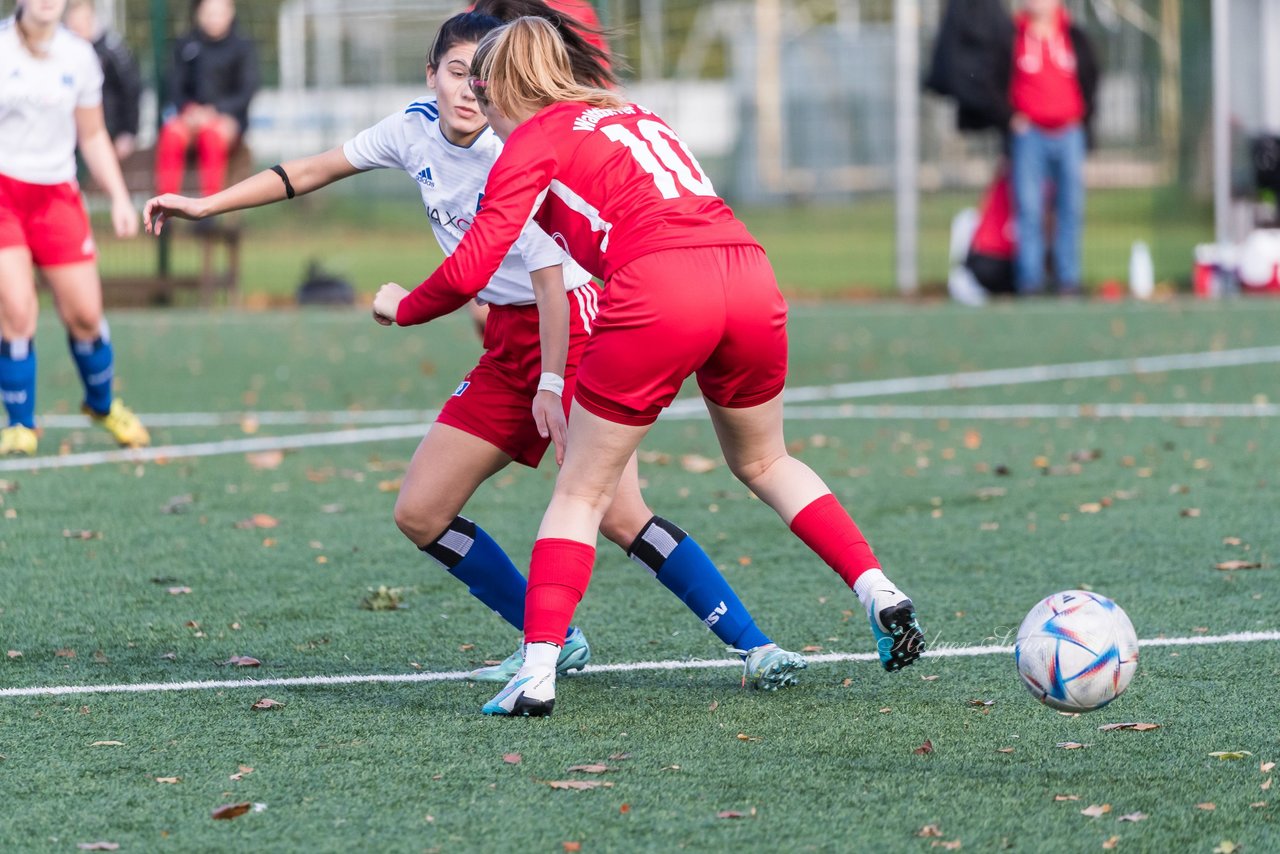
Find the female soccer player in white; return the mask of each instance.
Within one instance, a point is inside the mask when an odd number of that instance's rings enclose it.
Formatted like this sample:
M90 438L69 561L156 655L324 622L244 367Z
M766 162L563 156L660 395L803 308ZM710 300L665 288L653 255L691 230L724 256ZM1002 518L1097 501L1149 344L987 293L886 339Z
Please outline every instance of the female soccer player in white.
M912 601L886 578L865 538L819 476L787 452L783 428L782 393L787 366L786 306L763 250L712 187L701 167L677 134L657 116L611 92L587 87L575 80L561 36L541 18L523 17L486 36L474 56L472 86L493 129L507 141L486 185L485 205L456 251L412 293L390 282L375 296L374 317L384 324L413 325L459 305L480 289L530 218L562 238L574 258L605 281L601 312L579 369L566 456L534 547L526 600L525 663L482 711L500 715L549 715L555 703L555 661L566 629L591 577L597 530L639 442L688 377L695 373L730 469L854 590L867 611L882 666L895 671L919 658L924 641Z
M448 401L410 462L395 509L396 522L407 538L468 586L472 594L522 631L526 581L502 549L475 522L458 515L479 485L513 461L537 467L551 439L556 439L558 463L565 429L565 405L576 382L576 366L591 330L599 292L589 276L536 226L529 226L504 256L477 296L490 306L484 334L485 354ZM435 236L446 254L454 252L476 215L487 174L502 145L486 124L467 82L471 59L480 38L501 22L476 11L456 16L443 25L428 56L427 82L437 97L414 102L335 150L276 166L203 200L164 194L148 201L143 214L149 228L158 231L168 217L196 219L294 197L359 172L379 168L401 168L417 181ZM654 515L642 500L634 456L625 470L617 499L599 529L647 568L723 641L744 655L744 681L770 690L794 683L805 659L774 645L757 627L738 597L695 541L673 523ZM576 63L593 83L612 83L601 53L566 28ZM569 627L557 659L557 670L582 669L590 654L581 630ZM522 648L500 665L475 671L473 678L506 682L522 664ZM541 3L524 3L524 7L546 10Z
M90 172L111 197L111 219L116 236L135 236L139 218L127 191L103 117L101 102L102 71L92 46L59 25L67 0L19 0L14 16L0 22L0 390L10 423L0 431L0 455L36 453L35 421L36 355L33 342L38 310L34 268L40 268L54 293L57 309L69 335L69 345L85 389L84 411L124 446L145 446L151 439L139 419L112 393L113 351L102 308L102 294L92 233L76 180L75 150L78 145Z

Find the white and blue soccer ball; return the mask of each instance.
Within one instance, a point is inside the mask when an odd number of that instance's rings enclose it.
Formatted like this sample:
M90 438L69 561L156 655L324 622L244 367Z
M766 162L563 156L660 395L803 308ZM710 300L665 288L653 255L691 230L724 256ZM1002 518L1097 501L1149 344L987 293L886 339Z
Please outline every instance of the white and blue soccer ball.
M1015 659L1021 679L1035 698L1060 711L1085 712L1101 708L1123 693L1129 684L1137 667L1138 643L1134 628L1126 613L1111 599L1089 591L1069 590L1047 597L1031 609L1019 628L1015 649Z

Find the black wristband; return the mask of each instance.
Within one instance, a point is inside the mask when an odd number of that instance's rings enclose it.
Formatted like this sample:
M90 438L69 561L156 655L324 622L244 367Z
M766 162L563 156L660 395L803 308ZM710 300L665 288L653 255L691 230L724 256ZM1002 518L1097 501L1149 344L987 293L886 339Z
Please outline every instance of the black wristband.
M296 194L294 189L286 172L282 166L278 164L269 168L280 177L284 184L286 192L287 199L293 199Z

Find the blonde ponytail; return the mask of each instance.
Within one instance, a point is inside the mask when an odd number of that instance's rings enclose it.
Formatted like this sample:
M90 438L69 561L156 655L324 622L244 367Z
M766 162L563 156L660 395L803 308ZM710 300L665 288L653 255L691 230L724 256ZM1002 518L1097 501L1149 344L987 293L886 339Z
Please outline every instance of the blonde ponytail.
M513 118L529 115L550 104L560 102L582 102L597 108L617 109L626 105L626 101L615 93L576 82L564 42L553 25L541 17L520 17L486 35L477 48L472 64L473 88L479 101L491 103L503 114Z

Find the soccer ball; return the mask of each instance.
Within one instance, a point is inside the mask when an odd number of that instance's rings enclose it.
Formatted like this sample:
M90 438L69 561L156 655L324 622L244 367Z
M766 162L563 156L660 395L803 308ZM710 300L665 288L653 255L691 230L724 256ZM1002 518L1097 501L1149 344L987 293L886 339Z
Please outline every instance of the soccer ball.
M1022 680L1032 695L1045 704L1062 711L1085 712L1102 707L1124 693L1137 667L1138 645L1135 630L1125 612L1109 598L1088 591L1070 590L1052 595L1038 603L1025 618L1018 631L1015 649L1016 665Z

